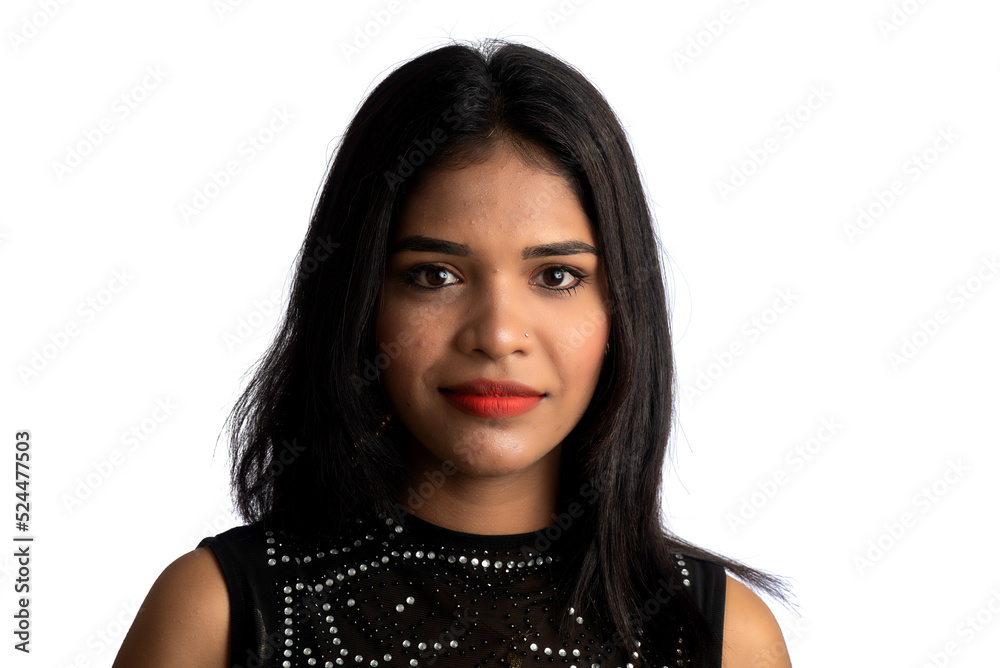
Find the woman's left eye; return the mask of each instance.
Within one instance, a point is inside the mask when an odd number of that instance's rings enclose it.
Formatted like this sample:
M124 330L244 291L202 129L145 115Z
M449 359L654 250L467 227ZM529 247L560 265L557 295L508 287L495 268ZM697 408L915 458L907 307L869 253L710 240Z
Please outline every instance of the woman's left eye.
M564 266L553 266L545 269L537 275L545 277L547 275L553 278L557 285L553 286L542 286L548 289L563 292L574 292L579 286L588 282L585 280L588 276L570 267ZM572 284L565 284L568 278Z

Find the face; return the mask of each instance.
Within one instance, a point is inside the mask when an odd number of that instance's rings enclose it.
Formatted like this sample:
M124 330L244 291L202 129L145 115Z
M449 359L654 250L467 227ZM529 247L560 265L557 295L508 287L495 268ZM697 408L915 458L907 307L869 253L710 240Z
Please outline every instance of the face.
M380 375L394 417L410 432L411 460L449 462L467 476L507 476L552 464L560 455L560 443L583 416L597 384L609 331L605 272L590 222L566 180L523 163L511 150L500 148L486 161L459 169L440 169L427 173L420 187L407 195L392 233L376 328L378 350L391 359ZM520 389L460 385L479 380L521 383Z

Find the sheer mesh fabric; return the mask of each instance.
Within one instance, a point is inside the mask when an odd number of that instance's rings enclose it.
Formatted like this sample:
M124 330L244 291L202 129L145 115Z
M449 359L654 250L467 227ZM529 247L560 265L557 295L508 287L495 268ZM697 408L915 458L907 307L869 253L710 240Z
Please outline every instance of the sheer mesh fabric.
M562 609L556 595L555 576L566 561L555 525L542 532L499 536L469 534L442 528L407 513L403 525L381 515L360 519L336 536L301 542L260 525L241 526L202 541L218 558L229 588L232 622L232 665L244 668L325 666L470 668L474 666L572 666L582 668L637 665L636 656L614 643L614 636L571 610L571 628L559 629ZM676 554L685 584L711 620L721 638L726 576L721 566ZM692 661L680 631L675 637L643 639L642 651L653 666L720 666L721 655Z

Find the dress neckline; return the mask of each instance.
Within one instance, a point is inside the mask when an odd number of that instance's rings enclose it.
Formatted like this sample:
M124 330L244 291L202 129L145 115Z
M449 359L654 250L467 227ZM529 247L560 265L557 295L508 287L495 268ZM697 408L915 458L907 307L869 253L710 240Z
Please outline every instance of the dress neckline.
M538 531L512 534L474 534L446 528L423 519L403 508L401 518L404 535L409 534L416 538L437 541L452 545L464 547L486 547L527 548L540 552L546 552L552 549L567 532L555 522Z

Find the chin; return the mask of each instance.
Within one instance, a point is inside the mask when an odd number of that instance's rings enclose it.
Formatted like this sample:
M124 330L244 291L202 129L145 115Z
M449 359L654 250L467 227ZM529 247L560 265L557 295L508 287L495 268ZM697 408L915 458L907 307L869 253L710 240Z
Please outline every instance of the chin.
M453 460L460 471L471 473L475 472L481 475L500 475L513 472L530 465L531 462L522 443L518 441L497 442L495 439L487 438L477 445L469 445L462 449L450 452Z
M478 477L496 477L514 474L532 467L551 452L552 448L536 448L520 439L509 435L493 434L475 434L475 440L466 435L457 435L454 442L463 443L460 447L429 448L439 460L450 460L458 471L466 475Z
M498 458L485 457L472 462L459 462L456 466L457 470L467 476L486 478L509 476L530 468L535 462L514 461L509 458Z

